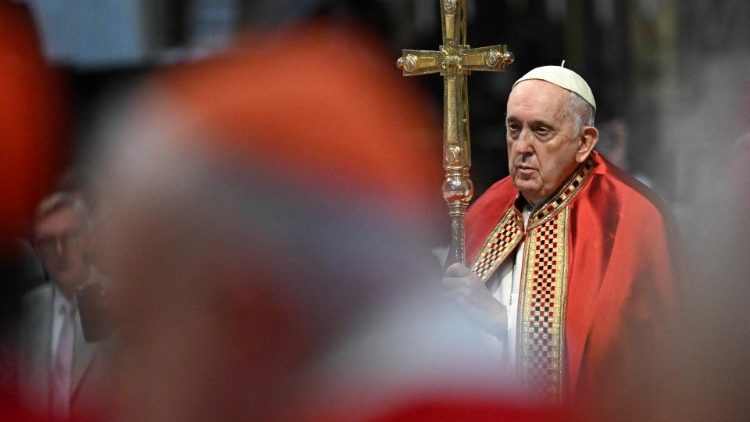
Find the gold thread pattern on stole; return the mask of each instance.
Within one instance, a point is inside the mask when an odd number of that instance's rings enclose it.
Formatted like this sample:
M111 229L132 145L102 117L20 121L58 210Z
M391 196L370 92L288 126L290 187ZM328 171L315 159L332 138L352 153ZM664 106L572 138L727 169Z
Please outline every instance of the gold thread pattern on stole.
M593 158L591 156L578 167L574 173L549 200L529 217L528 228L532 229L537 226L545 223L546 219L550 218L559 210L564 208L577 194L582 188L593 172L595 165Z
M511 207L496 226L488 237L472 265L471 270L479 277L482 282L486 282L487 280L515 248L523 237L523 218L517 211L515 207Z
M547 399L558 402L562 399L564 385L565 347L564 325L565 319L565 303L567 291L568 235L569 209L566 207L529 232L526 245L526 255L521 302L522 308L518 347L519 364L523 378L532 394L538 394Z

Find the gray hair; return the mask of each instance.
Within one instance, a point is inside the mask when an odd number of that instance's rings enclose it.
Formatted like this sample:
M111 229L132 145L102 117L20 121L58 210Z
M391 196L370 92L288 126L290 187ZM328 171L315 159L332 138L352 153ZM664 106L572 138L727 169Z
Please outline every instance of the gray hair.
M575 120L574 133L579 134L584 126L593 126L595 119L595 109L585 100L581 96L574 92L570 92L568 114L573 116Z
M66 192L55 192L41 201L37 209L35 221L36 225L49 215L62 209L67 208L72 209L79 219L87 232L91 231L93 227L91 216L89 209L85 202L79 196Z

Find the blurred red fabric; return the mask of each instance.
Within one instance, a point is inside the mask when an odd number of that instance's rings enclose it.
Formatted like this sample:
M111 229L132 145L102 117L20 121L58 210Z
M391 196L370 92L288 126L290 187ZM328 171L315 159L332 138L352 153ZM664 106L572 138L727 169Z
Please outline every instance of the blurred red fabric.
M224 135L218 145L215 138L204 138L202 144L232 157L240 153L244 162L253 162L257 169L265 169L277 179L294 183L313 192L324 190L343 197L350 193L372 192L416 215L424 213L426 204L441 206L440 183L440 126L436 113L430 113L424 95L402 77L378 41L352 27L316 23L296 30L247 35L229 54L200 63L179 67L164 75L165 85L184 105L186 115L194 118L197 126L208 132Z
M0 0L0 88L2 95L0 102L0 204L0 254L7 255L13 250L15 239L27 229L37 203L52 187L60 164L62 145L67 125L67 110L64 98L64 81L60 72L52 68L46 63L42 54L38 37L28 10L23 6Z

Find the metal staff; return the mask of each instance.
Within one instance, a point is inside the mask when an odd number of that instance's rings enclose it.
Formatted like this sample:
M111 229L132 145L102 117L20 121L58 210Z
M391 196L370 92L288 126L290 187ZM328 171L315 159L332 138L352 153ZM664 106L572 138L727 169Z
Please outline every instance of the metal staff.
M468 204L473 195L473 185L469 176L469 170L471 165L467 76L473 71L503 71L513 62L513 54L508 50L506 45L498 45L476 48L470 48L466 43L466 15L467 11L466 0L441 0L442 43L438 51L422 50L402 50L402 55L397 62L398 68L402 70L404 76L414 76L432 73L440 73L444 79L443 159L443 165L445 176L442 188L443 196L448 206L451 228L451 254L448 258L448 263L457 262L465 263L464 230L464 218Z

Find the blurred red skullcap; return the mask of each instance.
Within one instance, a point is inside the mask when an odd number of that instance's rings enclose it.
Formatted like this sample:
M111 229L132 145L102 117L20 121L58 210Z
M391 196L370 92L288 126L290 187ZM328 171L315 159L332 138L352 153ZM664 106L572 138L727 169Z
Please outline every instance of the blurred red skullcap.
M182 66L165 73L161 81L196 126L197 132L220 135L203 137L197 142L210 150L239 160L267 176L309 191L347 195L361 193L378 196L405 210L420 213L440 199L440 143L439 124L433 109L415 88L413 81L405 81L386 52L374 40L350 27L319 23L268 34L252 34L240 40L228 54L202 62Z
M0 253L14 247L17 237L22 235L40 199L48 193L54 181L66 128L64 100L60 75L45 63L31 18L25 7L0 0L0 88L2 95L0 102L0 204Z

